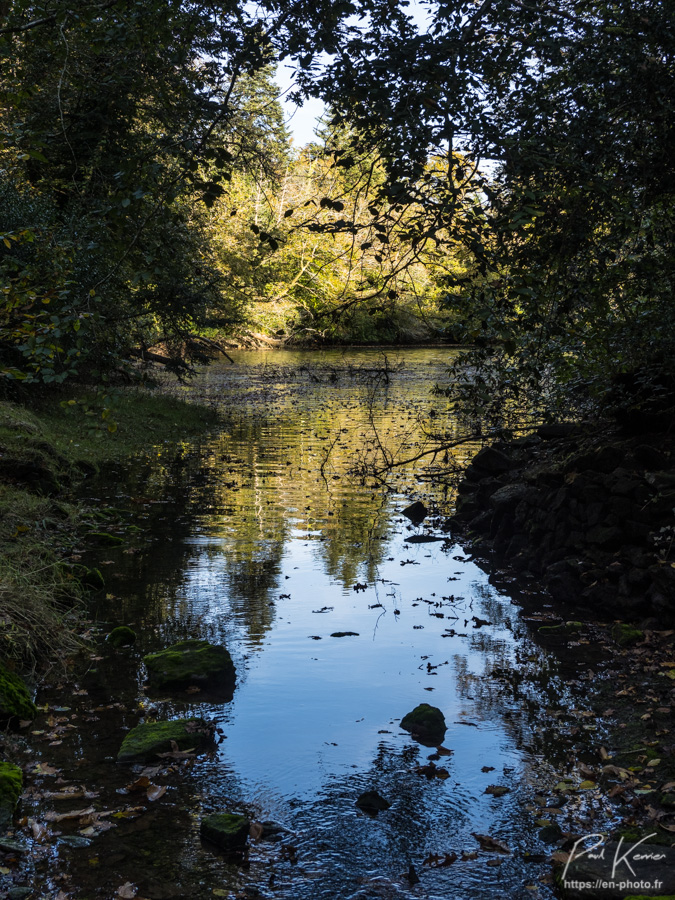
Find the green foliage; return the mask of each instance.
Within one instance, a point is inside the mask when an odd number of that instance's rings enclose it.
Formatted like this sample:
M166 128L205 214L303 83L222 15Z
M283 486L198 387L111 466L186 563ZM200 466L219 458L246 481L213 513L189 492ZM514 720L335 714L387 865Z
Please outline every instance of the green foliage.
M0 715L4 718L15 718L26 720L31 720L36 717L37 711L26 686L22 679L14 673L7 670L4 666L0 665Z

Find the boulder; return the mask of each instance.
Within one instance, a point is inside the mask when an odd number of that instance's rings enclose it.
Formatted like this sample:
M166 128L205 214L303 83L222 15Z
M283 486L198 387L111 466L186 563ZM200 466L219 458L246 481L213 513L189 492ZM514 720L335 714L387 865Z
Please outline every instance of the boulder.
M27 687L21 678L0 665L0 720L18 719L31 720L35 718L37 710L32 700Z
M22 770L17 766L5 761L0 761L0 828L4 828L10 825L12 820L15 808L22 790L23 780Z
M622 623L616 623L611 630L611 635L614 641L621 647L629 646L636 643L645 637L642 631L630 625Z
M200 827L200 833L201 837L211 842L222 849L229 851L240 850L244 848L248 840L250 829L250 823L247 817L241 814L227 812L211 815L201 820Z
M444 738L447 729L444 716L441 710L423 702L401 719L400 727L404 730L410 732L412 737L422 743L434 746L441 744Z
M500 474L511 470L515 466L510 457L501 451L491 446L486 446L478 452L472 461L472 465L478 469L493 474Z
M134 728L126 735L117 756L117 761L123 763L147 762L156 758L163 753L171 753L176 746L179 751L193 750L197 752L204 751L213 743L214 727L201 718L192 718L140 724Z
M183 689L193 686L205 687L215 689L232 690L235 682L235 668L229 653L225 647L200 640L187 640L176 644L156 653L144 656L144 662L147 668L150 685L153 689Z
M132 629L127 626L118 626L111 631L107 637L107 642L115 649L132 645L136 642L136 634Z

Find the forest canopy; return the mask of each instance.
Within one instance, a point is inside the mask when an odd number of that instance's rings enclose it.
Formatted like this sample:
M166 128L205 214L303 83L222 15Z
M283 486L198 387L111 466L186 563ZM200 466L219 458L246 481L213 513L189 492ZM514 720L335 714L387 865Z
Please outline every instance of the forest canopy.
M171 1L0 2L0 280L0 374L4 385L109 377L157 345L180 371L209 339L246 323L307 339L399 339L402 333L460 341L470 346L471 379L465 386L478 408L498 414L506 398L549 415L611 396L619 378L630 376L637 392L672 391L675 323L673 304L673 7L654 0L496 0L424 3L428 24L420 28L404 0L216 3ZM273 73L280 62L296 69L295 99L321 98L330 110L314 145L295 149L286 131Z

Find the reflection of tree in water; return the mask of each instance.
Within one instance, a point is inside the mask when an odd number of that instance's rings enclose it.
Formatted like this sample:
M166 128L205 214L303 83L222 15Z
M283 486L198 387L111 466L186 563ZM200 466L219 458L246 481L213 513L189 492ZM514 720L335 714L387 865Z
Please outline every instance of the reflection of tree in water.
M225 568L229 590L229 607L235 614L239 622L244 623L249 637L258 643L271 627L274 619L274 606L272 602L272 596L278 589L284 543L280 542L267 542L257 550L257 556L253 555L243 558L239 554L237 558L225 557Z

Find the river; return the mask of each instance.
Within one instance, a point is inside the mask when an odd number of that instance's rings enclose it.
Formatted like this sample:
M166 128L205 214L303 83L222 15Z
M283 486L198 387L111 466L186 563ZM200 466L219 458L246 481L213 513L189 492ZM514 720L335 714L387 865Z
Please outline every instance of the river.
M441 348L388 353L387 378L372 371L386 367L381 350L239 352L210 366L180 392L223 409L224 427L196 442L163 446L84 488L93 507L114 509L125 544L96 553L108 587L92 604L89 634L100 642L85 667L54 677L41 694L42 718L34 724L35 785L24 806L34 825L35 882L45 896L162 898L275 897L293 900L368 898L552 897L547 847L540 838L542 787L555 781L562 761L553 720L542 720L542 710L574 707L571 687L556 658L533 641L518 598L490 583L488 576L439 526L452 507L452 491L444 481L420 479L421 465L401 469L388 488L358 475L379 444L395 458L425 449L424 421L451 435L455 426L445 400L429 392L444 376L452 352ZM146 694L142 656L178 640L196 637L225 643L238 669L234 698L226 703L193 694L184 700ZM212 719L224 734L215 754L182 762L168 760L149 776L158 797L127 789L140 774L114 762L126 730L147 718L165 719L188 713ZM247 862L233 861L199 839L199 820L205 814L234 809L283 827L282 840L252 842ZM433 748L423 747L398 727L402 716L424 701L442 709L448 726L438 778L428 767ZM103 639L118 624L131 625L139 639L131 649L110 651ZM354 805L360 793L375 788L392 806L373 818ZM400 513L416 499L428 505L431 515L417 527ZM460 466L478 448L467 446L454 459ZM65 815L92 806L94 817ZM410 542L418 535L439 537L433 542ZM452 466L451 457L437 461L444 472Z

